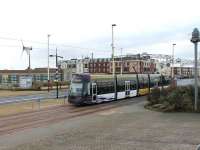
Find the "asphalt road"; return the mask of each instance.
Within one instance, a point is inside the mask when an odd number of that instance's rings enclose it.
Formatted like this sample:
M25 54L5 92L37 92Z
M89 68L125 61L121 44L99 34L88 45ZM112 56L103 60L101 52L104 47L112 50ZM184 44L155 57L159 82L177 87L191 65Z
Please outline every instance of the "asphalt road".
M56 90L53 90L49 92L47 91L44 93L38 94L34 94L19 96L14 96L4 97L0 97L0 104L3 104L17 102L25 101L36 100L42 100L47 99L56 98ZM67 97L68 93L67 89L63 89L59 90L59 98Z

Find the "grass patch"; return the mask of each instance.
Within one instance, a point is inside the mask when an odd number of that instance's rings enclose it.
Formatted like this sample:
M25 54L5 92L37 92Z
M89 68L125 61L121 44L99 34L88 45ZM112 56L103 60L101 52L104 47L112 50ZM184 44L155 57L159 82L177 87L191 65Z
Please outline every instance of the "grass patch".
M48 93L45 91L18 91L4 90L0 90L0 97L4 97L15 96L24 96L32 94L39 94Z
M9 115L16 114L24 112L37 111L37 110L46 108L56 106L65 104L64 103L64 99L47 99L49 100L44 100L40 101L40 103L37 101L22 102L18 103L12 103L8 104L0 105L0 117Z

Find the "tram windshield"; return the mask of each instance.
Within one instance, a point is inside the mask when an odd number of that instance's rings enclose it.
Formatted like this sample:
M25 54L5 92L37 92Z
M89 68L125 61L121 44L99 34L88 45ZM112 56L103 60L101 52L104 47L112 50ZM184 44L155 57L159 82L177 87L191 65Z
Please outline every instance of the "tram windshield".
M73 75L70 87L70 90L69 95L72 96L86 96L88 93L88 84L89 80L88 75L82 75L77 74Z
M70 95L73 96L81 96L82 95L83 83L74 83L72 82L70 86Z
M69 92L70 96L81 96L82 94L83 85L81 77L80 77L76 75L74 76L73 76L70 87L70 94Z

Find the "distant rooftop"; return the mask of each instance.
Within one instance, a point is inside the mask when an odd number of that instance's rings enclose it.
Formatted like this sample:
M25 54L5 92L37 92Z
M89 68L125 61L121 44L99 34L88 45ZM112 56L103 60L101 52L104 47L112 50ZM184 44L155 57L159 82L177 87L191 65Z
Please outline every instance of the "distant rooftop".
M47 68L34 68L36 69L32 69L18 70L10 70L4 69L6 70L0 70L0 73L12 73L21 74L25 73L23 74L32 73L47 73ZM50 73L55 73L56 72L56 68L50 68Z

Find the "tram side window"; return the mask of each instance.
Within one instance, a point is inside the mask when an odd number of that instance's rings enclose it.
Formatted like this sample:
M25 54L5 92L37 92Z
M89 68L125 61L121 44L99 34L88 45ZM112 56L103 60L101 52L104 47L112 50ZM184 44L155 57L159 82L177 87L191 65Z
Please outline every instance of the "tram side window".
M139 80L139 88L148 88L148 78L141 77Z
M97 94L101 94L112 93L114 92L114 82L112 80L108 81L110 80L107 80L103 81L97 81Z
M130 90L136 90L137 87L136 86L137 82L136 84L136 80L131 80L130 83Z
M156 84L155 78L150 78L150 86L151 88L155 86Z
M150 86L151 88L157 86L161 86L162 85L161 78L160 76L155 76L157 77L150 77Z
M98 81L97 84L97 94L105 94L106 92L106 82L104 81L100 81L102 82Z
M143 78L140 77L139 80L139 88L144 88L144 83Z
M90 83L90 94L92 97L93 90L92 92L93 87L92 89L92 83Z
M84 83L83 86L83 96L88 96L89 93L88 88L88 83Z
M121 79L120 81L120 78L117 82L117 91L120 92L125 91L125 80L123 80Z
M114 81L110 81L105 84L107 84L106 88L107 86L107 92L105 93L114 93Z
M148 79L147 77L144 81L144 88L148 88Z

